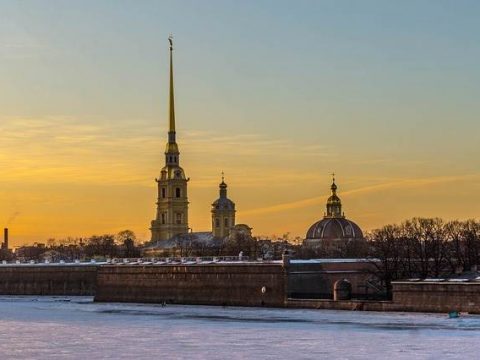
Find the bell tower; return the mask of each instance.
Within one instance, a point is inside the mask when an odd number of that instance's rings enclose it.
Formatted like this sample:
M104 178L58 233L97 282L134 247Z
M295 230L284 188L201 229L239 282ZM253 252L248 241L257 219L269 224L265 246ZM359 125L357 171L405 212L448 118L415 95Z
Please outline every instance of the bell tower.
M231 230L235 225L235 203L227 197L227 185L224 180L224 175L222 172L222 181L219 185L219 198L212 203L212 207L211 211L212 215L212 232L215 237L223 238L229 235Z
M151 241L167 240L176 235L188 233L188 208L187 185L189 180L185 175L184 171L180 166L179 158L180 154L176 141L174 95L173 66L173 40L171 36L168 38L170 45L170 72L169 95L169 123L168 140L165 151L165 165L161 170L159 179L155 179L158 186L158 193L156 218L151 223Z

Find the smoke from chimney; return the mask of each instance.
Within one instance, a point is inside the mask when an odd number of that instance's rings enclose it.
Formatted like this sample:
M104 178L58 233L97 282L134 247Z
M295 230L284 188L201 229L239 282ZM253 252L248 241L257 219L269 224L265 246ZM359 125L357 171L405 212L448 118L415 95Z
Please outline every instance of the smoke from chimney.
M7 226L11 225L14 220L21 214L19 213L21 212L17 211L12 214L11 214L6 223Z

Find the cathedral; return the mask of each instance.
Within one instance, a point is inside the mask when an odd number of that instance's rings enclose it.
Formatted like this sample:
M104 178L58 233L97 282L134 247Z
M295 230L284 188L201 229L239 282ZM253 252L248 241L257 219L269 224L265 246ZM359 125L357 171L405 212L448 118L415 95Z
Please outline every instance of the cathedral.
M152 241L167 240L175 236L175 235L188 233L188 207L187 184L189 180L185 175L184 171L180 166L180 155L178 146L176 142L175 119L174 94L173 67L173 45L172 38L169 38L170 46L170 71L169 94L169 123L168 140L165 151L165 165L161 170L159 179L155 179L158 186L158 193L156 217L151 223Z
M223 173L219 187L219 197L211 205L211 231L199 232L192 232L188 222L188 184L189 180L180 164L180 151L176 140L173 59L173 44L171 36L169 42L170 65L169 74L169 121L168 138L165 150L165 164L161 170L159 178L155 179L158 190L156 215L151 224L151 243L146 249L152 252L191 246L219 247L226 240L241 236L251 237L251 228L244 224L236 224L236 215L235 203L227 197L227 186ZM344 249L361 247L365 245L363 233L359 226L352 221L347 219L342 211L342 203L337 194L337 187L334 176L331 187L331 195L328 199L326 206L326 212L323 218L312 225L307 232L303 245L312 248L321 249L325 255L346 253Z
M174 88L173 57L173 42L171 37L169 38L170 48L169 95L169 123L168 138L165 150L165 166L161 169L159 178L155 179L158 190L156 216L151 222L151 248L171 248L182 244L195 242L213 246L231 235L239 232L251 235L251 228L244 224L236 225L235 220L235 203L227 197L227 187L223 173L221 182L219 186L219 198L212 203L211 212L212 232L191 232L188 222L188 184L189 180L180 164L180 153L176 140Z

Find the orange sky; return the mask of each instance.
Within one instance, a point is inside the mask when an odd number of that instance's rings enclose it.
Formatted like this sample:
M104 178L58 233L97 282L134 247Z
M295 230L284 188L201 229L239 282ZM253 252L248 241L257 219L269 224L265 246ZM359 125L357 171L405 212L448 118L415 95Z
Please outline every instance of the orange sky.
M0 218L3 226L9 226L12 245L45 241L49 238L87 236L131 229L143 240L149 239L148 227L155 214L156 186L154 181L163 165L168 109L168 34L174 31L177 139L189 184L190 224L194 231L210 230L210 204L217 198L221 171L225 172L230 196L237 204L237 222L250 224L255 235L303 236L310 225L322 217L331 181L330 173L335 172L345 215L367 230L415 216L459 219L480 217L479 97L480 91L480 29L476 7L422 2L414 5L401 2L351 2L348 6L319 2L277 3L273 8L269 2L159 2L127 3L85 1L73 3L24 1L1 4L0 24Z

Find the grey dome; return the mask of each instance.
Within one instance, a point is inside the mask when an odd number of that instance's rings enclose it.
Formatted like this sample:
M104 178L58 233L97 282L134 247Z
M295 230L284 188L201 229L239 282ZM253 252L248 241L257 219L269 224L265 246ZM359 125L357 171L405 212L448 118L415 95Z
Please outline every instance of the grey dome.
M235 210L235 206L234 202L227 198L223 198L221 197L213 202L212 205L212 210Z
M327 240L342 239L364 239L362 231L359 226L352 221L345 218L325 218L317 222L312 225L307 232L306 239L323 239Z

